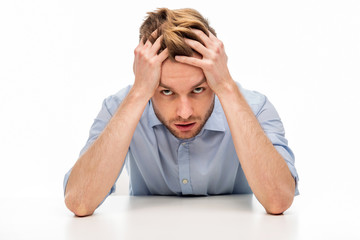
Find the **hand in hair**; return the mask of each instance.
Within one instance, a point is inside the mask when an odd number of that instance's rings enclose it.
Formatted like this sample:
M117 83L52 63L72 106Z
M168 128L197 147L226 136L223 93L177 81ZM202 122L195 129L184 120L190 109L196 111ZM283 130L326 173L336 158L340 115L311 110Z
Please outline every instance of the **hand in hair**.
M163 36L160 36L153 44L148 40L144 43L142 38L134 51L134 55L135 55L133 67L135 78L134 87L140 90L140 92L149 96L149 99L153 95L160 82L161 70L161 66L163 61L167 59L168 55L168 50L166 49L159 54L158 53L161 46ZM151 34L156 36L156 30Z
M217 95L223 90L234 82L231 77L230 73L227 66L227 56L225 52L224 46L222 42L210 32L208 37L203 31L195 29L191 30L204 42L205 46L198 41L190 39L185 38L185 42L194 50L202 55L200 59L193 56L192 57L184 56L176 56L175 60L179 62L189 64L198 67L202 69L207 80L207 82L210 87Z

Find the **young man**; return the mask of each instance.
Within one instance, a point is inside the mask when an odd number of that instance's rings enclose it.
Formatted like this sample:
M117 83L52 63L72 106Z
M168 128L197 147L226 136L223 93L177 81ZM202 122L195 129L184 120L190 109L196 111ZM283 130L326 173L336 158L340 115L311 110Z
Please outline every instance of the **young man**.
M68 208L78 216L91 215L107 196L115 190L115 183L125 164L129 173L130 181L130 195L205 195L254 193L267 212L273 214L280 214L290 207L294 197L298 192L296 187L298 178L294 164L294 156L287 144L282 123L275 109L266 97L258 93L245 90L231 78L227 65L227 57L222 43L216 36L215 32L198 12L192 9L169 10L164 8L150 13L140 29L140 42L135 51L134 69L135 77L134 84L105 99L102 108L90 130L90 136L75 165L64 177L65 202Z

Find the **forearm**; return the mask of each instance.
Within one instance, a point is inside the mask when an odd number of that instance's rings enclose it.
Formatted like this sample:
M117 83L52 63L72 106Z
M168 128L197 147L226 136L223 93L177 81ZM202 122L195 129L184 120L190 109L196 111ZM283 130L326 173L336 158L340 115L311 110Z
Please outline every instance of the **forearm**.
M133 134L146 105L149 99L132 88L127 96L124 100L103 131L95 141L83 155L78 160L74 166L69 177L66 189L65 197L65 201L68 208L77 215L83 216L92 214L95 209L105 197L110 190L116 179L123 165Z
M225 87L223 93L217 93L226 115L227 120L231 131L235 148L242 167L251 188L257 198L269 213L281 213L287 209L291 204L293 200L295 188L295 182L285 161L275 148L264 132L248 104L233 80L228 82L232 83Z

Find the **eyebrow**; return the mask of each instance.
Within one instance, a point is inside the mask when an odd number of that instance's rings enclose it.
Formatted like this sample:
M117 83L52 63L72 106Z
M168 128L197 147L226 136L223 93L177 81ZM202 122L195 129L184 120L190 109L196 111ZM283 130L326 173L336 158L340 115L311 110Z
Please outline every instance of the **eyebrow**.
M206 82L206 78L203 78L202 80L191 87L191 89L197 88L199 86L205 82ZM159 86L164 88L172 90L172 88L160 82Z

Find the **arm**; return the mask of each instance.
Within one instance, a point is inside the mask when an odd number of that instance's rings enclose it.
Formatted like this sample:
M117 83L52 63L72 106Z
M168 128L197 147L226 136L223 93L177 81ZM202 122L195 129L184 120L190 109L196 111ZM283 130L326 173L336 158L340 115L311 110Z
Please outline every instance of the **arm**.
M135 82L132 88L115 113L101 134L87 150L77 161L72 169L67 185L65 195L65 202L67 207L77 216L84 216L91 215L100 203L105 197L114 183L123 165L134 132L147 103L152 96L159 83L162 62L168 57L167 49L158 55L157 53L160 47L161 37L152 45L148 40L144 45L141 40L135 51L134 69L135 77Z
M231 131L234 144L237 154L247 179L256 197L264 207L268 213L275 214L280 214L290 207L294 198L295 188L295 182L285 161L275 148L264 132L245 99L235 84L218 95L222 105Z
M206 77L208 84L219 98L225 113L230 129L237 154L241 165L251 188L258 200L264 207L268 213L275 214L280 214L290 207L294 198L295 186L295 182L285 161L275 148L272 143L267 137L239 89L231 77L227 67L227 58L224 48L223 43L210 33L209 37L199 30L193 30L204 42L205 46L195 40L185 39L189 45L204 57L201 59L191 57L179 56L175 57L177 61L193 65L202 68Z

